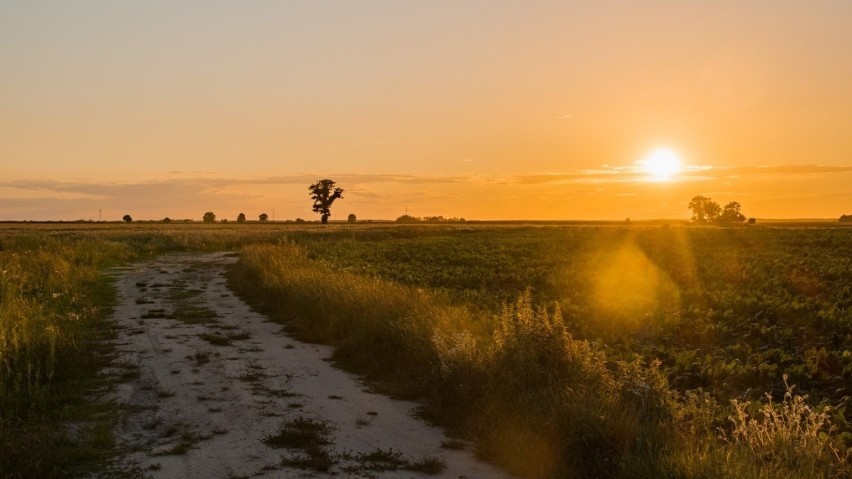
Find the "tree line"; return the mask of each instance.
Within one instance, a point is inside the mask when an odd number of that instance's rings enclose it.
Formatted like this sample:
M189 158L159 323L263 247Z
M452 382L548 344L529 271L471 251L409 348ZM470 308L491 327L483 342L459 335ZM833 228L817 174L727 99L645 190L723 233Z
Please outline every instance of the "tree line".
M692 212L692 221L696 223L705 224L715 223L716 224L741 224L746 221L746 217L741 211L741 204L734 200L723 207L709 197L699 195L694 197L689 203L688 207ZM751 218L747 220L749 224L755 223L755 219Z
M310 196L313 201L312 210L320 215L322 224L327 224L328 220L331 215L331 206L338 199L342 199L343 189L336 186L336 182L330 179L322 179L311 185L308 188ZM202 216L203 223L212 223L216 222L216 213L209 211ZM259 222L267 222L270 216L265 213L261 213L258 217ZM238 214L236 221L240 223L246 222L246 215L242 212ZM131 223L133 220L129 214L125 214L122 219L125 223ZM357 221L355 214L350 214L348 217L348 223L353 223ZM171 219L167 217L162 221L165 223L170 223ZM301 218L297 218L295 222L305 222ZM228 222L224 218L221 222Z

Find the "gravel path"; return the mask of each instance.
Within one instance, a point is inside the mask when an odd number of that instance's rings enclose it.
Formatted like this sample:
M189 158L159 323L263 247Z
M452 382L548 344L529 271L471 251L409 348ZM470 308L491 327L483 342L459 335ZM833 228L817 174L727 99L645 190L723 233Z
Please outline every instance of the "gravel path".
M198 255L171 255L116 271L116 282L120 295L115 317L120 329L117 345L120 360L113 373L122 379L114 394L123 411L117 436L123 454L116 469L122 473L155 478L321 477L442 478L497 478L510 477L491 466L474 459L468 444L449 440L438 430L413 417L414 403L394 400L368 392L358 378L329 366L330 347L297 342L264 316L254 312L227 288L224 266L237 260L234 254L219 253Z

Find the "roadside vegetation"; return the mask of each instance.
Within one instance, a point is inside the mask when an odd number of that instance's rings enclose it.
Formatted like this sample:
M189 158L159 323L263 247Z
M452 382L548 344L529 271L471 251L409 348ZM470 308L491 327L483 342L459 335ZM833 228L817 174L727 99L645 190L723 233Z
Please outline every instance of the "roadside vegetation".
M93 396L104 391L122 377L100 375L106 365L120 370L121 358L113 357L111 341L115 333L109 315L115 294L105 269L170 251L235 249L242 240L233 232L217 232L194 229L151 231L143 227L127 232L111 227L89 228L35 225L0 229L0 478L47 478L72 477L94 469L111 458L113 447L112 431L117 405L93 403Z
M852 230L825 228L626 226L523 227L470 225L271 225L144 225L134 224L62 227L19 226L0 229L0 477L74 477L110 459L113 405L91 404L91 395L109 388L114 378L98 376L103 365L121 363L111 352L112 324L107 320L113 292L105 269L173 251L240 251L241 260L230 272L230 285L258 308L283 321L300 338L334 344L339 365L365 375L374 387L397 396L421 399L425 416L475 445L477 453L524 477L851 478L852 414Z
M801 230L689 228L575 228L439 229L431 228L292 234L288 244L248 246L232 274L232 286L265 311L282 317L301 338L335 344L340 365L361 373L387 393L425 399L424 414L459 435L475 440L478 453L525 477L810 477L850 477L849 385L852 381L852 294L852 238L846 230Z

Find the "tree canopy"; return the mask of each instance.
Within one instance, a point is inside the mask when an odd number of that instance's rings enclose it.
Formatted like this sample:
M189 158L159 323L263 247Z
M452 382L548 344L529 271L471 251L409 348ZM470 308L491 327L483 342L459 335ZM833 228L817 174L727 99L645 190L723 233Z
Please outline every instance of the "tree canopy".
M203 222L206 223L211 223L215 222L216 218L216 215L212 212L205 212L203 216Z
M308 187L310 195L314 202L312 209L315 212L320 214L322 223L326 224L331 214L330 209L333 202L338 199L342 199L343 188L336 187L336 182L330 179L322 179L313 184Z
M710 198L699 195L694 197L690 202L688 206L692 213L692 221L698 223L740 224L746 221L746 217L741 211L741 204L735 201L728 203L723 208L716 202Z

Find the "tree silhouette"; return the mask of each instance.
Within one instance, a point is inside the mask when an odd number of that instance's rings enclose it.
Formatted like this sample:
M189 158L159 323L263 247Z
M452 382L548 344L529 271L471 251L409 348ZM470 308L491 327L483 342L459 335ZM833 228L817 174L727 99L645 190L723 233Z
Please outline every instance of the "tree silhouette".
M268 219L268 215L265 213L263 213L259 215L259 221L262 222L266 222Z
M203 222L206 223L211 223L215 222L216 216L213 212L206 212L203 216Z
M133 221L132 217L128 214L127 214L123 216L122 220L126 223L130 223Z
M355 223L357 222L357 218L355 214L353 213L351 214L349 214L347 220L350 223Z
M746 218L741 212L741 204L735 201L729 203L723 208L718 220L722 223L740 223L745 222Z
M688 206L692 213L692 221L699 223L705 223L714 222L720 224L740 224L746 221L746 217L741 211L741 204L736 201L731 202L727 204L723 208L710 198L702 196L696 196L690 202ZM753 218L749 220L749 225L755 222Z
M331 214L330 209L333 202L337 199L342 197L343 189L335 186L335 181L328 179L324 179L316 182L308 187L311 197L314 201L312 210L321 215L321 222L326 225Z
M710 198L699 195L693 198L688 205L689 209L692 210L692 221L699 223L703 223L712 222L718 220L721 210L720 206Z
M237 217L237 221L238 223L242 223L246 221L246 216L243 212L239 213Z

